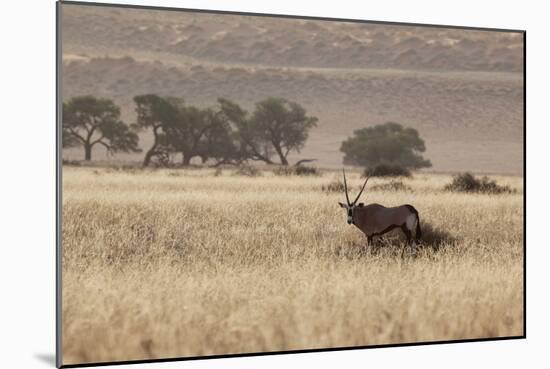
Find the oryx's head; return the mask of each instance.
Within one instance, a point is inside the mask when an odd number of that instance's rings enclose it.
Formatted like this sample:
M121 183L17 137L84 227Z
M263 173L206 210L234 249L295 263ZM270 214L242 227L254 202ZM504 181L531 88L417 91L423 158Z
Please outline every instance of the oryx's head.
M346 198L346 204L339 202L339 204L341 207L346 209L347 215L347 223L351 225L353 222L353 215L355 207L360 207L364 205L362 203L358 204L357 203L366 185L369 178L370 177L367 177L359 193L353 202L350 202L348 194L347 183L346 181L345 170L343 169L344 186Z

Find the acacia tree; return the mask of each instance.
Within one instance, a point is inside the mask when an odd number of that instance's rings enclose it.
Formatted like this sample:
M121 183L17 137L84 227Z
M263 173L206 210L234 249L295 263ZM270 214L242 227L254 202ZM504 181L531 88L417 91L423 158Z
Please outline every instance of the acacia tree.
M200 157L203 163L213 159L214 165L229 164L238 164L248 160L256 160L274 164L271 158L277 154L281 164L288 165L287 156L291 150L299 151L307 138L309 129L316 125L317 118L306 116L306 112L300 105L281 99L271 98L257 104L255 113L251 116L237 104L229 100L220 98L216 107L203 109L193 106L185 105L183 100L175 97L162 97L155 95L142 95L135 98L138 126L143 129L149 128L153 131L154 141L152 146L146 153L143 165L148 166L154 157L171 159L171 155L177 153L182 155L182 165L189 165L193 158Z
M421 154L426 150L424 142L419 136L417 130L410 128L406 128L397 123L391 122L371 127L364 128L354 131L354 136L349 138L342 143L340 151L344 153L344 163L368 167L372 167L382 164L398 165L404 167L414 169L431 166L431 162L423 158Z
M287 155L292 151L300 152L304 145L308 137L309 130L317 125L318 118L306 115L306 111L302 106L297 103L288 101L286 99L271 97L257 103L248 128L249 130L248 134L252 137L252 141L263 143L269 143L279 158L280 164L284 165L288 165Z
M239 164L248 158L242 149L238 131L233 128L230 121L221 109L216 111L211 109L207 109L204 116L208 123L208 128L205 133L200 148L203 162L211 158L214 162L214 166L218 166L224 164Z
M247 111L243 109L236 103L228 99L218 98L219 108L219 113L227 123L233 132L238 157L240 162L247 160L262 161L268 164L274 164L270 158L274 153L268 142L260 134L260 130L254 128L254 124L250 120Z
M153 134L153 144L146 153L143 162L143 166L148 166L154 157L162 157L168 155L167 140L167 136L165 130L165 126L174 125L177 121L179 112L177 107L183 104L183 100L172 98L166 99L154 94L148 94L146 95L139 95L134 97L134 101L136 105L137 121L137 126L141 129L151 129Z
M83 146L85 154L84 157L88 162L92 157L92 150L94 146L99 145L105 147L108 153L112 154L120 151L125 152L139 152L138 143L138 136L132 129L120 120L120 110L110 99L98 98L91 96L80 96L71 99L63 104L62 117L62 132L63 136L62 143L63 147L68 147Z
M204 140L207 132L210 128L211 123L209 118L212 113L209 109L202 109L192 106L186 106L180 105L178 109L177 119L172 122L167 123L164 127L166 134L168 144L174 151L182 154L182 165L186 166L190 164L191 160L195 157L200 157L205 161L209 155L204 150Z

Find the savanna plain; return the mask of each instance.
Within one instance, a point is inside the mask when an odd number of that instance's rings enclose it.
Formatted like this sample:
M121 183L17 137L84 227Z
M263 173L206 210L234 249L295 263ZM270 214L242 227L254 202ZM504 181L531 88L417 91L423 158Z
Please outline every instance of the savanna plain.
M360 201L393 206L408 203L418 208L424 236L418 248L406 248L403 236L395 232L371 245L357 228L347 225L345 213L336 203L345 199L343 191L328 186L342 179L340 171L324 170L317 176L280 176L265 168L255 177L236 174L234 169L127 169L65 166L63 170L62 253L63 364L260 352L523 335L523 178L519 176L490 176L500 184L509 185L515 192L491 195L455 193L443 190L451 175L417 173L400 187L384 186L389 180L372 177ZM352 200L363 181L359 172L347 172Z

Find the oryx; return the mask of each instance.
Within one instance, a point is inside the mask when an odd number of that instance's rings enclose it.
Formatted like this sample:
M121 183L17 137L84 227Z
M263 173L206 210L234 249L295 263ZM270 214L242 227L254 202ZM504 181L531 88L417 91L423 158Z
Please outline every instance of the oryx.
M347 223L354 225L362 231L367 237L368 242L370 246L374 236L382 235L396 228L400 228L407 238L409 246L413 239L413 231L414 233L414 239L417 243L422 235L421 232L419 215L416 209L410 205L403 205L395 207L385 207L377 203L366 205L357 202L361 195L367 183L369 177L367 176L362 188L353 202L349 201L345 170L343 170L345 195L346 195L347 204L338 202L341 207L346 209L347 213Z

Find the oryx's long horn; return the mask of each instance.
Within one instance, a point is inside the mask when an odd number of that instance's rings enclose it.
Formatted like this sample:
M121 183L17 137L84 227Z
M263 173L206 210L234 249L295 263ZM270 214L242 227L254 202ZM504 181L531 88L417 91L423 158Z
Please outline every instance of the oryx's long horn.
M347 185L345 171L344 167L343 169L343 173L344 183L345 193L348 206L349 205L351 205L350 201L349 200Z
M368 175L361 190L357 196L353 203L354 205L357 202L361 195L366 185L369 178L370 178Z

